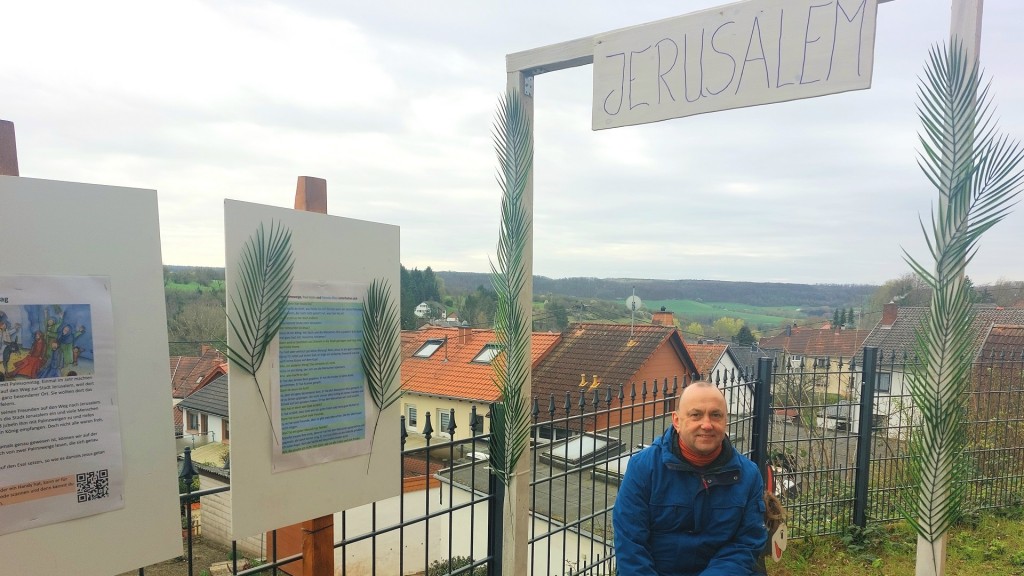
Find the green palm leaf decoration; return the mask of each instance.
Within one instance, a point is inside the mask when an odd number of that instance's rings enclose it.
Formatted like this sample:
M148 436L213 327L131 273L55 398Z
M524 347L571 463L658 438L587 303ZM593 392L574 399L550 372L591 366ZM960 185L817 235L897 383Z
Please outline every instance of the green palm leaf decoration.
M505 486L509 486L517 463L528 446L530 437L530 416L528 402L523 393L530 369L530 319L519 306L519 300L527 289L528 281L524 257L529 239L530 214L523 200L532 165L532 138L530 121L517 93L512 90L500 100L493 135L500 168L496 178L502 191L501 220L496 266L491 262L492 285L497 295L497 307L495 315L495 333L502 354L492 360L495 382L499 390L501 407L492 416L490 446L490 466L492 471Z
M391 288L387 280L381 279L371 281L363 307L362 327L363 331L363 342L361 362L370 396L378 411L371 438L371 457L373 441L382 413L401 398L403 394L398 377L401 362L399 342L400 327L399 314L391 298Z
M228 316L229 325L236 343L235 347L226 347L228 359L256 380L257 390L270 418L270 409L256 375L263 363L267 349L279 331L286 317L288 296L291 289L294 261L291 246L291 232L281 224L272 222L268 232L261 223L255 234L247 240L240 256L239 283L231 297L235 317Z
M912 490L901 491L901 511L919 535L918 574L938 572L945 549L938 543L962 510L969 471L965 453L967 438L965 420L974 335L971 330L973 318L966 267L974 256L979 237L1008 214L1020 190L1024 173L1018 168L1023 156L1019 144L997 134L991 117L987 85L978 93L981 78L976 65L969 69L964 51L959 44L948 49L932 48L919 91L918 112L923 125L919 165L940 196L938 208L932 210L931 235L920 221L935 267L927 267L903 251L914 272L932 289L929 316L916 333L916 350L920 361L908 370L909 391L921 418L922 427L911 434L908 473ZM921 558L930 558L932 566L920 566Z

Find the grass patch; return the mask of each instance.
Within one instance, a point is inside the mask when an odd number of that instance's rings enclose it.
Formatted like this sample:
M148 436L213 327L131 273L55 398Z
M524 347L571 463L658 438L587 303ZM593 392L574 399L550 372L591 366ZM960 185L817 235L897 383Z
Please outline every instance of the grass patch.
M710 319L712 321L722 317L728 317L741 319L749 326L771 326L776 327L793 320L805 319L806 315L800 312L798 307L760 307L747 304L722 302L700 302L692 300L650 300L644 302L645 308L650 311L657 311L663 306L668 310L673 312L679 317L698 320Z
M917 536L905 522L888 525L870 525L864 530L852 529L837 537L816 537L790 542L780 563L768 562L768 573L773 576L914 576ZM1024 575L1024 511L1015 509L972 516L968 522L957 525L949 533L946 575L1018 576Z

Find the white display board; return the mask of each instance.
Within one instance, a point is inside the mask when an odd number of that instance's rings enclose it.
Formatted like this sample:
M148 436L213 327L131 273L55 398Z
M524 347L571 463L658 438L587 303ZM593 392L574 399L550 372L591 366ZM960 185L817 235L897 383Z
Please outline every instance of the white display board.
M17 466L0 470L0 489L17 502L0 507L0 523L14 523L17 530L0 535L0 553L6 574L65 574L110 576L178 556L182 551L179 517L157 198L156 191L0 176L0 206L3 210L5 247L0 274L11 293L0 297L10 323L37 326L14 358L18 358L20 373L0 384L8 417L26 414L28 425L5 428L15 452L2 460ZM57 334L45 365L34 341L52 323ZM46 444L28 460L16 450L23 442ZM22 494L27 469L40 491ZM17 509L32 505L38 509L24 515ZM67 484L50 480L70 476Z
M282 349L280 335L272 344L255 379L236 366L231 365L229 397L231 429L232 509L232 534L240 539L401 494L399 405L395 404L381 415L371 454L367 452L377 414L360 379L362 398L354 398L351 379L324 379L348 391L320 396L325 403L335 398L355 399L364 416L362 429L346 425L341 436L315 436L287 426L301 419L331 418L332 410L305 406L292 411L283 430L280 424L282 402L294 408L293 401L308 401L304 391L283 402L290 392L281 388L283 365L285 383L319 378L334 366L351 375L359 330L350 325L351 314L361 307L361 296L373 279L387 279L397 309L399 293L399 228L394 226L229 200L225 201L226 277L229 317L237 314L231 299L240 284L240 256L245 245L262 225L268 233L272 226L281 226L290 231L294 265L290 313L309 316L282 329L285 337L294 340ZM309 372L299 374L303 361L308 351ZM229 327L229 347L238 347Z
M871 87L877 0L750 0L594 36L592 127L596 130L651 122L722 110L819 96Z

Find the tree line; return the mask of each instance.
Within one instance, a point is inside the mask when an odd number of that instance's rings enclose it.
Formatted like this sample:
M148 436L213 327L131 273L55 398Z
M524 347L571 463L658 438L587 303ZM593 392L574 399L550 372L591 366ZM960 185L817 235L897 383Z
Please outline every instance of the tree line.
M756 287L771 286L773 305L795 305L817 310L816 318L806 322L820 326L830 321L836 327L870 329L878 323L885 303L896 302L902 306L928 306L930 293L917 277L909 273L878 286L811 285L696 281L643 281L582 278L555 281L538 276L534 292L534 330L559 332L575 322L606 322L629 323L630 317L621 300L636 285L667 283L661 295L669 294L667 285L687 286L713 301L732 301L757 305L740 297ZM492 328L497 299L487 274L448 272L434 272L430 266L422 270L401 266L399 295L401 326L404 331L415 329L433 320L455 316L460 323L476 328ZM165 266L164 273L168 336L171 355L198 355L201 342L221 347L226 339L224 268ZM714 338L749 344L766 333L767 327L747 326L743 320L727 317L699 319L676 317L677 321L687 339ZM1024 304L1024 281L1001 280L992 285L973 287L973 301L1007 307ZM816 291L818 301L837 301L837 305L812 307L798 298L809 290ZM543 289L553 287L580 291L584 294L603 294L615 289L614 295L606 299ZM708 286L724 287L733 284L741 285L739 289L712 294L701 292ZM651 322L651 312L643 308L637 312L636 322ZM427 312L421 317L414 312L421 303L427 303Z

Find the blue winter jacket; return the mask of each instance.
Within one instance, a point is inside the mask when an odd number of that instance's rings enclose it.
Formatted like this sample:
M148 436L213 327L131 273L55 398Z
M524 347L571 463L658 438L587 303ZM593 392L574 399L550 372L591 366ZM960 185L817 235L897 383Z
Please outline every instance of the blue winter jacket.
M759 470L751 461L734 450L726 437L721 455L706 468L697 468L682 459L675 428L670 428L662 437L630 459L614 505L613 520L617 572L618 576L743 576L754 574L755 563L766 546L767 532L764 523L763 483Z

